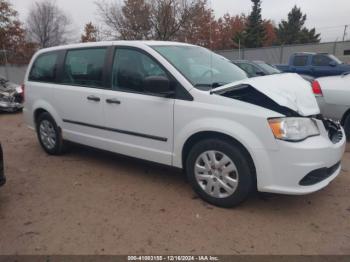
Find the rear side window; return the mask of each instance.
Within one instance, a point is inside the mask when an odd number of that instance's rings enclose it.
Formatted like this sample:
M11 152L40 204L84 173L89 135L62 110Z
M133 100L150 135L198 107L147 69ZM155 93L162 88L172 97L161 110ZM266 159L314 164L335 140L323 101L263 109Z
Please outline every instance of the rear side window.
M306 66L307 64L308 56L295 56L294 59L293 65L296 66Z
M329 64L332 60L327 56L321 55L316 55L314 57L313 56L312 65L317 66L329 66Z
M35 61L30 72L29 79L29 81L46 82L51 83L55 82L56 78L57 66L57 62L58 54L56 53L49 53L47 54L43 54L38 57Z
M106 48L98 48L94 49L89 49L71 50L67 52L65 61L64 66L63 74L63 78L62 83L67 84L81 86L100 88L104 86L103 81L103 72L105 60L106 52Z

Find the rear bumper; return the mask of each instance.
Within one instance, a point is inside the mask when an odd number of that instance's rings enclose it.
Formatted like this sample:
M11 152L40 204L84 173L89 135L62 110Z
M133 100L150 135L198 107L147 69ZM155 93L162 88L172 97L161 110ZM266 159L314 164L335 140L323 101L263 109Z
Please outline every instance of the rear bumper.
M23 105L19 103L15 102L8 102L0 101L0 111L9 112L15 112L23 109Z
M301 142L295 143L278 141L279 146L279 150L273 151L267 151L261 150L258 155L263 160L257 170L258 190L262 192L266 192L297 195L301 195L315 192L325 187L341 173L341 160L345 150L346 142L344 131L342 130L343 136L341 140L334 144L329 138L327 132L320 121L319 126L322 135L315 137L311 137Z
M344 105L334 104L327 103L324 97L322 96L316 96L316 99L320 109L321 113L324 117L339 121L341 121L344 115L349 108L349 107Z

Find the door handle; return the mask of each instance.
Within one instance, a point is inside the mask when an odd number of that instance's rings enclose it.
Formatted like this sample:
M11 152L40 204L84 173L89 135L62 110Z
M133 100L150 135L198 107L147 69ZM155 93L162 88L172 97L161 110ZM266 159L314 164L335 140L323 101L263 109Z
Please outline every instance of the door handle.
M91 101L99 102L100 100L100 98L96 96L90 95L92 96L88 96L87 99Z
M116 99L106 99L106 103L111 104L118 104L118 105L122 103L118 100Z

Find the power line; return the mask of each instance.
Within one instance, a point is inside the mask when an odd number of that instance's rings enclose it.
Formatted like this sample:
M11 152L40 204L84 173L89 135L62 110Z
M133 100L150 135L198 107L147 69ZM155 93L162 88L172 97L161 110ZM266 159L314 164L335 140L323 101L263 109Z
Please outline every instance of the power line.
M344 25L331 26L321 27L316 27L314 28L318 30L323 29L330 29L339 28L343 28L345 26L349 26L350 24L345 24L347 25L342 24Z

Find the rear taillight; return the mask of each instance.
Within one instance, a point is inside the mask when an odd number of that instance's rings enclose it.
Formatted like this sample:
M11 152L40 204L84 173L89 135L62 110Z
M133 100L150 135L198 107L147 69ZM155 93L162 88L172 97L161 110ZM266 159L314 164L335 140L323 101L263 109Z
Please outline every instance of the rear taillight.
M322 90L320 85L318 81L316 80L315 79L312 83L312 87L313 93L317 96L323 96Z
M21 86L22 92L21 94L22 100L23 103L25 100L25 86L23 83Z

